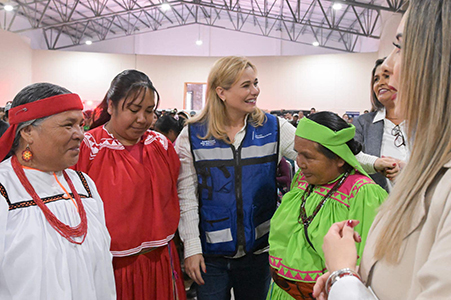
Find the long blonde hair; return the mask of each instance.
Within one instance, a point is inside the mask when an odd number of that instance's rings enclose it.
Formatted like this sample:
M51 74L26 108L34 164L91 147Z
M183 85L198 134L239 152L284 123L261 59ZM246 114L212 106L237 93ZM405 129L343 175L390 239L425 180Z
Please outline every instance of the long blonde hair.
M434 1L426 0L411 0L408 14L403 35L403 46L400 89L399 94L402 112L407 121L407 133L412 146L412 151L408 164L399 176L394 189L380 211L380 215L386 218L376 245L375 258L380 260L383 256L390 263L394 264L399 261L401 245L403 240L409 232L415 210L421 203L422 197L441 170L444 164L451 159L451 91L450 87L451 61L451 40L449 36L451 29L451 0Z
M216 93L216 88L221 87L227 91L232 85L238 81L243 73L247 68L251 68L256 71L255 67L246 57L227 56L220 59L215 63L210 72L207 84L207 97L206 105L202 112L197 116L187 122L190 123L195 123L199 122L203 123L207 123L207 134L200 138L206 139L212 136L217 139L222 140L230 144L225 127L227 119L226 110L226 106ZM261 126L266 120L266 115L262 110L256 107L250 116L250 121L253 126Z

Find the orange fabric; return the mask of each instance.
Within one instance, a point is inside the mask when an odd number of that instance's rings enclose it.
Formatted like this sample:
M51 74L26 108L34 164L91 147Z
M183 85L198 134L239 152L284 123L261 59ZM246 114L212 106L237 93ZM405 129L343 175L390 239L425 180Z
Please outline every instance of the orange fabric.
M62 196L67 199L68 198L70 198L72 202L75 206L78 212L78 206L73 198L64 187L60 182L57 177L55 173L53 173L55 179L62 189L63 189L66 194L66 196Z

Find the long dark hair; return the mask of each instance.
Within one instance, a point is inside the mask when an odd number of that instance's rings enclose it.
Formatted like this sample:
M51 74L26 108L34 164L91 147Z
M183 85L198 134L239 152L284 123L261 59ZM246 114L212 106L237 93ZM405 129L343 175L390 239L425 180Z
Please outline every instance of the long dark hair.
M373 88L375 79L375 73L377 68L382 65L386 58L384 58L376 60L375 65L372 71L371 84L371 97L372 111L376 111L380 110L384 108L384 105L378 100Z
M93 122L91 128L94 128L104 124L109 121L111 117L108 112L108 106L109 100L117 108L119 102L123 99L127 99L132 96L130 100L122 104L122 110L128 104L133 103L137 98L141 97L141 101L143 100L148 90L154 92L157 98L156 100L155 111L158 107L160 97L152 82L146 74L136 70L125 70L118 74L112 81L110 87L103 100L96 108L93 115Z

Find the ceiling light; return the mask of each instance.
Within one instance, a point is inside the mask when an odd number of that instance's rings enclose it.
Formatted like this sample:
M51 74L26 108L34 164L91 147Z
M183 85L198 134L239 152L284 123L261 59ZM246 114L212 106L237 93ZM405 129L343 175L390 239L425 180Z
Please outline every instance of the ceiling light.
M91 45L92 43L92 41L90 40L88 40L84 43L87 45Z
M196 41L196 45L200 46L201 45L203 44L203 41L199 39L199 40Z
M332 7L334 10L338 10L342 9L342 4L338 3L334 3L332 6Z
M170 4L166 3L164 3L161 5L161 9L164 11L167 11L171 9L171 8Z
M319 42L315 41L311 44L316 47L320 45Z
M4 7L3 7L5 11L11 11L15 8L11 5L4 5Z

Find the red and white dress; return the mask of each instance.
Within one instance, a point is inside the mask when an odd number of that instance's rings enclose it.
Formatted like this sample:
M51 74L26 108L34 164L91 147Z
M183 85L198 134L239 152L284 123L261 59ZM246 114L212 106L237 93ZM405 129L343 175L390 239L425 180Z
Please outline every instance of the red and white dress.
M111 263L110 238L105 224L103 204L92 180L86 175L69 169L65 170L83 204L87 221L87 234L82 244L71 243L54 228L21 183L12 166L10 158L0 163L0 299L24 299L42 300L55 299L64 300L69 299L112 300L116 299L114 276ZM72 228L80 224L78 209L67 195L68 190L75 197L62 172L45 172L34 169L24 169L25 176L38 196L57 219ZM83 237L73 237L76 242L82 242Z
M118 299L186 299L180 268L180 264L174 244L172 240L177 229L180 213L177 191L177 181L180 163L172 144L161 134L148 130L134 146L123 146L103 125L86 133L84 140L80 147L80 158L74 168L86 173L93 179L104 202L106 223L112 239L111 246Z

